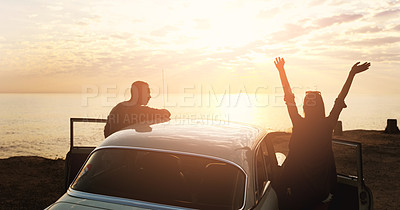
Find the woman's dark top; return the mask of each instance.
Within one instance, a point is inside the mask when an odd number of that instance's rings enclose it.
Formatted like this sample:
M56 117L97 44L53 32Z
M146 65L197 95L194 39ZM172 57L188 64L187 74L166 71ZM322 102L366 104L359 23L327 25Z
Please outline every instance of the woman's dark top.
M309 199L322 201L327 197L329 193L333 192L336 182L336 168L332 148L332 134L340 113L346 106L343 100L336 99L335 104L328 117L325 117L319 120L311 120L301 117L298 112L293 95L285 96L288 111L293 125L292 135L289 144L289 153L285 162L283 173L283 183L289 187L293 193L305 200Z

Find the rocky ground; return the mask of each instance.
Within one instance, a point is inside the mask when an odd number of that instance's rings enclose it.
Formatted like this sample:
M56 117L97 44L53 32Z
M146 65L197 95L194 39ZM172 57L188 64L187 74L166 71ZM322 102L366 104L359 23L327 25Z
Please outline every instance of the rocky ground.
M0 159L0 209L43 209L58 199L64 192L64 160L59 159L55 160L46 159L41 157L24 156L22 157L13 157L6 159Z

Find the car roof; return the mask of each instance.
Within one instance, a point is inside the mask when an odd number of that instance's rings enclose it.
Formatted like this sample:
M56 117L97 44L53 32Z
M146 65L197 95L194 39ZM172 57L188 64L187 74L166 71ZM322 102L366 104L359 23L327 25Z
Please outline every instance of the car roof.
M181 120L173 120L163 123L150 125L151 129L142 125L130 126L109 136L98 148L113 147L125 147L142 148L166 151L173 151L183 153L187 153L212 157L229 161L239 165L243 170L248 171L250 165L247 161L251 160L252 152L248 152L255 148L260 139L264 137L266 133L264 129L246 124L228 121L194 120L183 119Z

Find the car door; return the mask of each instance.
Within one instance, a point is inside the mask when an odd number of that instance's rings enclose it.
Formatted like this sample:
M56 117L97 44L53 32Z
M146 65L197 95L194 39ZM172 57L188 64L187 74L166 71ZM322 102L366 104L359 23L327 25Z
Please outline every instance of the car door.
M337 169L337 181L336 192L330 206L330 209L338 209L342 210L351 209L368 210L373 209L373 196L371 191L365 184L363 175L362 160L362 146L360 142L355 142L339 139L333 139L333 148ZM347 168L343 166L347 164Z
M271 179L271 171L272 167L267 148L266 142L263 140L258 146L255 151L254 165L255 170L254 174L255 178L255 192L256 205L254 209L278 210L278 201L276 193L272 187L270 177Z

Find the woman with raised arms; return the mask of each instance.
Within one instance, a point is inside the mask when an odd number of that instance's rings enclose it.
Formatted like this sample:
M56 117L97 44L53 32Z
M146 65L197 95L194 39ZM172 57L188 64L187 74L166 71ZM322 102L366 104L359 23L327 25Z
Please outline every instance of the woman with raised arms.
M281 178L275 185L279 200L280 209L327 209L329 204L333 197L336 183L336 168L332 148L332 134L342 109L347 107L344 101L355 75L366 70L370 67L370 63L366 62L360 65L358 62L352 67L345 83L334 104L329 116L325 116L325 109L322 97L320 91L307 91L304 100L303 108L304 112L304 118L299 113L295 101L295 97L291 90L284 67L285 61L283 58L277 57L274 62L279 74L285 95L284 99L286 103L289 115L293 125L292 134L289 144L289 152L284 165Z

